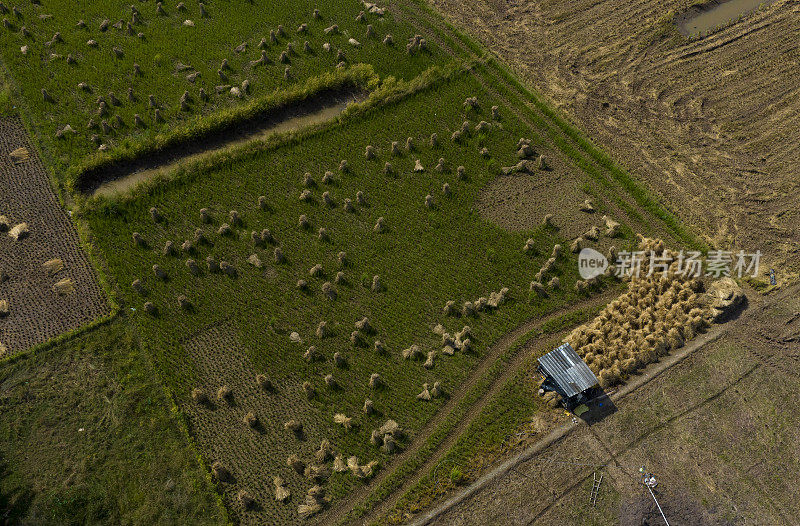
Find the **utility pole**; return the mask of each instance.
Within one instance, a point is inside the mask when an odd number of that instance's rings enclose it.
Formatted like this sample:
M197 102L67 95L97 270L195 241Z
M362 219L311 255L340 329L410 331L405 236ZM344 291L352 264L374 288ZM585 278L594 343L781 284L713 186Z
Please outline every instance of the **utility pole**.
M650 486L646 484L646 486L652 497L664 521L666 526L670 526L668 521L664 514L664 513L653 492Z
M670 526L668 521L652 489L658 485L658 483L653 475L645 472L645 466L641 466L639 471L642 476L641 483L647 488L657 507L659 512L663 519L666 526Z

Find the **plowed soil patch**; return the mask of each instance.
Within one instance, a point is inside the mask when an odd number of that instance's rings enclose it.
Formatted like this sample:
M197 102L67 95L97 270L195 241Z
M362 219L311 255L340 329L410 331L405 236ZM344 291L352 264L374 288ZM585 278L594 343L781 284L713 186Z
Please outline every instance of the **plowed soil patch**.
M0 269L7 274L8 279L0 284L0 300L7 300L10 305L8 317L0 318L0 340L12 354L43 342L59 334L76 328L108 312L109 308L85 253L82 249L74 226L53 193L47 173L19 120L3 118L0 122L0 215L5 215L11 224L28 223L29 236L16 241L6 233L0 233ZM73 293L62 295L53 290L53 284L64 279L70 279L75 287ZM19 148L26 148L31 155L28 160L15 164L9 154ZM43 268L44 262L59 258L63 263L63 270L52 274Z

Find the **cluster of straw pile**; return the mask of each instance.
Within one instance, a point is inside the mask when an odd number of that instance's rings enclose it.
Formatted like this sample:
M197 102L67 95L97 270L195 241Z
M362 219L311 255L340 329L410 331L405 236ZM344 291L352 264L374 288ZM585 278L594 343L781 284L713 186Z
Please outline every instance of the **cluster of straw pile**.
M665 249L663 241L645 238L640 238L640 249L648 253L652 250L669 258L669 270L665 273L656 272L651 276L631 279L628 291L612 302L591 322L574 330L566 339L599 378L602 388L619 383L636 370L683 346L685 342L693 338L708 325L709 313L702 300L703 285L700 279L688 277L678 273L677 253Z

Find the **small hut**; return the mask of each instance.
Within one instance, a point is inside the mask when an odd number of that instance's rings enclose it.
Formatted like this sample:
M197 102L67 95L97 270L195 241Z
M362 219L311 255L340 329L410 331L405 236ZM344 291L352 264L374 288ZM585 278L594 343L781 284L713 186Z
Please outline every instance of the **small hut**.
M598 379L587 365L568 343L564 343L552 351L539 358L537 371L545 378L540 387L545 391L554 391L562 397L565 407L571 410L579 405L588 401L591 397L590 390L598 384Z

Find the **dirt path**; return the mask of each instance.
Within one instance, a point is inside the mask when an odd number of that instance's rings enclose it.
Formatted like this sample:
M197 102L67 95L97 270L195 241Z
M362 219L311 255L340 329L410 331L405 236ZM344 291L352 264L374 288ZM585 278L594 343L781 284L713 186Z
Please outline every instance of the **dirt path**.
M347 514L377 488L390 475L407 460L417 454L428 439L467 395L472 387L483 378L492 365L521 338L531 331L556 318L576 311L607 303L614 297L615 292L610 291L575 304L566 310L561 310L543 317L531 319L499 339L488 351L486 355L474 369L468 378L436 413L416 434L410 444L393 460L392 467L381 470L371 481L352 492L346 499L341 501L327 512L318 516L316 524L336 524L343 520ZM490 387L475 406L483 407L489 399L487 395L489 391L496 392L503 384L505 379L510 377L524 358L527 346L523 346L515 355L512 361L513 366L509 366L501 376L493 381ZM451 442L461 434L471 419L479 413L473 408L469 413L469 418L464 418L457 428L449 435L447 441ZM401 495L400 491L411 486L404 484L382 502L380 509L384 509L383 502L394 501Z
M460 421L457 427L452 430L430 458L415 471L414 475L406 478L403 484L395 490L359 522L364 525L370 524L392 510L400 498L422 480L442 459L459 438L464 434L472 422L482 413L484 409L506 384L520 369L531 354L533 349L537 349L550 341L562 338L575 328L570 327L556 333L545 335L526 343L515 354L500 376L493 381L489 387L473 405ZM613 298L613 293L608 293L592 299L576 307L584 308L606 303ZM525 324L522 332L513 331L517 339L548 320L544 318L541 322ZM504 347L508 350L513 341Z
M520 464L529 460L549 447L566 438L585 424L569 422L554 430L544 437L518 454L484 475L474 483L433 510L412 522L416 526L420 526L431 523L448 511L461 503L477 492L487 487L508 473ZM717 340L736 324L741 323L738 319L726 324L714 327L682 348L680 352L669 355L657 363L652 365L633 381L626 384L616 391L608 394L612 401L616 403L626 397L637 389L645 385L661 374L682 361L692 353L706 345ZM620 451L615 456L621 456Z
M761 329L767 319L773 319L768 310L800 294L800 287L793 287L776 293L766 298L750 293L751 302L748 308L736 318L724 324L716 326L688 344L678 353L672 354L646 369L643 374L610 395L611 400L617 403L687 358L693 353L726 335L739 341L744 335L766 330L780 338L781 330L794 337L800 325L800 313L787 316L788 320L773 320L772 326ZM574 432L583 428L583 424L566 423L538 441L484 475L470 486L414 521L415 526L435 523L450 510L456 508L478 492L491 486L510 473L517 467L570 436ZM657 426L627 445L623 451L613 451L589 428L597 441L596 445L609 459L603 467L616 466L608 472L621 476L626 473L625 467L614 464L617 457L622 457L625 452L671 423L692 413L718 398L725 392L755 372L762 364L783 371L785 367L778 367L779 360L776 356L765 357L761 346L757 352L750 351L759 362L750 368L734 382L728 385L722 390L702 400ZM571 488L567 488L551 503L531 520L529 524L541 517L561 498L570 493ZM585 477L575 481L574 488L585 481ZM591 476L592 468L585 476Z

